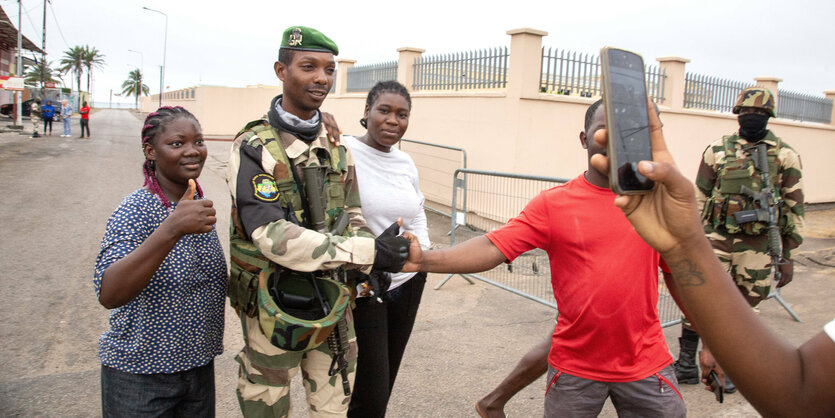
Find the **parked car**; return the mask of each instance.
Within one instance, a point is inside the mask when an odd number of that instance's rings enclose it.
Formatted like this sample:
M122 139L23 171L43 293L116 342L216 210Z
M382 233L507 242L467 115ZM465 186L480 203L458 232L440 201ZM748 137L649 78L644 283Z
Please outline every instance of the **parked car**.
M14 112L14 105L15 104L11 103L0 105L0 114L13 118L15 117ZM24 100L22 107L22 116L30 116L31 104L35 99Z

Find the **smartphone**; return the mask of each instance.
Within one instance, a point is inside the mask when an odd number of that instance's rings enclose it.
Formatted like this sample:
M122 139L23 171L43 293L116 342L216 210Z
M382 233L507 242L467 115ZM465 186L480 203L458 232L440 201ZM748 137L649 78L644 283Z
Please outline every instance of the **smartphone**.
M719 378L715 371L711 371L708 378L708 382L710 386L711 390L714 394L716 399L719 403L723 403L724 393L724 389L723 384L719 382Z
M642 56L629 51L604 46L600 53L602 72L602 88L608 138L608 147L607 152L610 166L609 173L610 187L616 194L640 194L650 192L654 187L654 182L637 172L637 163L644 160L652 160L652 153L647 106L647 97Z

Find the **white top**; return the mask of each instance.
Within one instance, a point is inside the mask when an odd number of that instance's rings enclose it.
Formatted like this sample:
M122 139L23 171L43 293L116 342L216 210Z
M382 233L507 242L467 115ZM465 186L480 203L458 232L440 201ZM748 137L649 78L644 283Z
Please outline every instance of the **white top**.
M371 231L377 236L381 233L400 217L403 221L403 229L417 236L423 250L427 250L430 245L427 222L423 205L425 199L419 188L418 171L411 157L393 146L389 152L382 152L367 145L352 136L343 135L341 142L349 148L354 159L361 201L362 212ZM391 273L392 280L390 289L394 289L413 277L416 273Z
M835 342L835 319L833 319L833 320L825 325L824 328L825 333Z

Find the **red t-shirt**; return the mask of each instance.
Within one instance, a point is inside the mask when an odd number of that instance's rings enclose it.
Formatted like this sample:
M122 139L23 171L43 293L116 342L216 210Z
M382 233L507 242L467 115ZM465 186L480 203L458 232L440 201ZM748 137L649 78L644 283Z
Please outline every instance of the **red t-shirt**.
M659 254L642 240L619 208L613 205L615 194L609 190L592 185L582 175L565 184L542 192L529 203L519 216L509 221L506 226L486 235L510 261L532 248L541 248L549 254L552 285L559 312L548 360L551 366L568 374L597 381L625 382L639 380L655 374L673 361L665 342L657 312Z
M81 119L89 119L89 114L90 108L86 106L80 109L79 112L81 116Z

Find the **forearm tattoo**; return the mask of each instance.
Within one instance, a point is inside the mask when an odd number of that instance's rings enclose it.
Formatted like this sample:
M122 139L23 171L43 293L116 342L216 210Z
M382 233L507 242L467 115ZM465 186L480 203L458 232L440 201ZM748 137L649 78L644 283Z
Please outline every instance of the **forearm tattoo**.
M702 272L698 271L695 263L687 259L671 264L670 266L673 276L679 286L691 286L696 287L704 284L705 280Z

